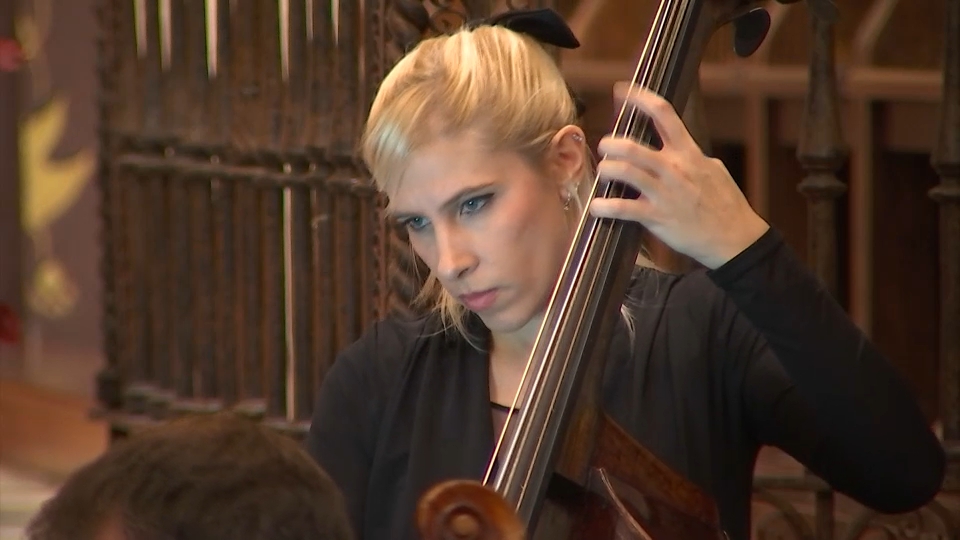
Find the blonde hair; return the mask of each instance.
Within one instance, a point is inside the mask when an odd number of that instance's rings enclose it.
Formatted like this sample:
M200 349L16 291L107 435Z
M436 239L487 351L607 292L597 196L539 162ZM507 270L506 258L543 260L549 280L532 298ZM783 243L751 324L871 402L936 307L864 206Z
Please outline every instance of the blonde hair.
M555 134L563 127L577 122L576 106L556 62L539 43L530 37L498 26L479 26L424 40L397 63L383 81L372 104L361 142L361 154L379 189L389 195L395 193L410 155L438 138L472 132L489 151L517 151L535 166L539 165ZM463 305L446 293L432 272L414 301L415 305L429 307L438 311L445 326L452 326L466 336ZM584 167L584 177L577 180L577 186L569 186L578 211L582 211L578 190L591 183L583 179L594 177L592 167Z
M543 47L530 37L498 26L481 26L474 29L464 28L451 35L444 35L424 40L398 62L385 78L372 104L362 140L362 156L379 187L387 191L396 187L409 155L439 137L474 131L489 150L509 150L521 153L535 162L541 157L557 130L577 121L575 105L557 65Z

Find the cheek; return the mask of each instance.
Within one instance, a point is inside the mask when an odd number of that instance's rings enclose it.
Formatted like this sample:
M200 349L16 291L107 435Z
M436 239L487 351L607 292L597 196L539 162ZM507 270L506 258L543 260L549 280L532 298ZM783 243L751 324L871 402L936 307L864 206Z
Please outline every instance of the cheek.
M431 270L435 270L437 260L436 259L436 251L432 243L424 239L420 235L410 234L409 237L410 247L413 253L423 261Z
M509 219L500 237L509 244L500 243L501 249L507 245L515 248L510 250L521 270L526 269L540 275L549 268L555 266L558 258L562 258L568 245L568 229L561 210L543 202L542 194L537 197L533 197L518 206L510 213L513 219Z

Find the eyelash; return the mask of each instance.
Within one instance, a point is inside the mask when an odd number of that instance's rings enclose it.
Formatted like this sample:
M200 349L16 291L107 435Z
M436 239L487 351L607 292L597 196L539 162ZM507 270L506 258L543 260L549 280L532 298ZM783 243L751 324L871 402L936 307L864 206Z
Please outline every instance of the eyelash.
M470 198L465 201L460 205L461 213L463 213L464 209L468 203L475 202L480 203L479 207L469 211L468 213L474 213L480 211L486 204L493 195L491 194L487 194L475 196Z
M470 215L480 211L485 207L487 203L493 196L492 194L485 194L472 197L464 201L460 205L460 211L461 215ZM399 225L413 232L420 231L426 225L416 226L413 223L424 218L418 217L413 217L403 220ZM471 210L467 210L466 207L471 203L479 203L479 206Z

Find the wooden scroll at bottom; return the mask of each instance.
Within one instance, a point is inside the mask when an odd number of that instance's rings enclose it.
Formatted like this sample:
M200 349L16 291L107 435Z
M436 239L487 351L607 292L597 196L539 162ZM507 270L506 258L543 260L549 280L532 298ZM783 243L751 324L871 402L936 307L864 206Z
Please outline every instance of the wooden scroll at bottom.
M726 537L720 527L716 506L708 496L664 464L634 440L608 417L604 416L586 485L581 485L556 474L551 479L532 540L624 540L631 539L654 540L719 540ZM432 487L420 500L417 511L417 521L422 540L522 540L529 537L523 525L503 498L492 489L472 480L451 480Z

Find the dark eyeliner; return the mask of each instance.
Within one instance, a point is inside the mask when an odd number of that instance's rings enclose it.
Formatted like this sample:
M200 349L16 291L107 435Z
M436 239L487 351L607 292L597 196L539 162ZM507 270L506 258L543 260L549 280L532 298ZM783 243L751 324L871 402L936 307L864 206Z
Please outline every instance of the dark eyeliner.
M415 220L424 219L419 217L409 217L407 218L400 219L396 221L398 227L406 229L409 231L417 231L423 228L422 227L418 228L414 227L412 224Z
M485 208L494 194L488 193L489 194L475 195L470 197L461 202L460 207L460 212L461 214L465 213L470 214L477 212ZM471 210L466 209L465 206L470 202L475 202L479 203L479 207Z

